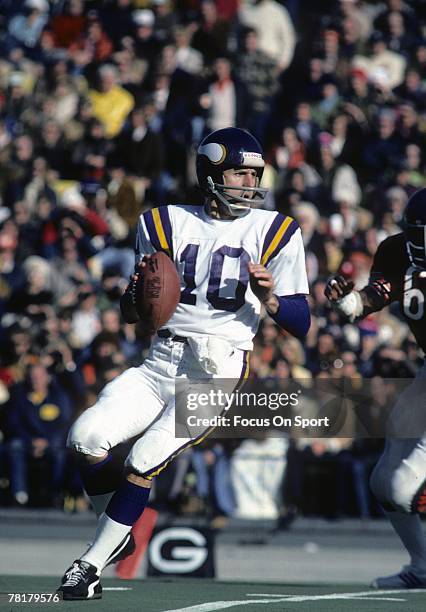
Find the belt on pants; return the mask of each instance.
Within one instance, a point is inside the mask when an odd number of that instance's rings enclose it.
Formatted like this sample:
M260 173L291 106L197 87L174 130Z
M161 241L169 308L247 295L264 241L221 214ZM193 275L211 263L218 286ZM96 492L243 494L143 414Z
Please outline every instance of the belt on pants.
M177 342L180 342L186 344L188 343L188 339L185 337L177 335L173 335L168 329L162 329L157 332L157 335L161 338L167 338Z

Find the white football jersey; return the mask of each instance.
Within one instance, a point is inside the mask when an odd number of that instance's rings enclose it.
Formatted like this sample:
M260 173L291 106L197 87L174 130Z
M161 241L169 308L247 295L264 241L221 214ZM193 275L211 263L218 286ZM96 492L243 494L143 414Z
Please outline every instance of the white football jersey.
M202 206L172 205L152 209L141 215L138 226L136 245L136 261L140 261L144 255L159 251L165 251L174 261L181 280L181 298L176 310L165 327L174 334L188 337L207 334L226 339L236 348L248 350L253 348L253 339L258 327L261 304L250 288L248 266L249 261L265 265L272 274L275 284L274 293L279 296L285 296L308 293L304 251L300 228L295 220L279 213L253 208L247 215L229 221L212 219Z

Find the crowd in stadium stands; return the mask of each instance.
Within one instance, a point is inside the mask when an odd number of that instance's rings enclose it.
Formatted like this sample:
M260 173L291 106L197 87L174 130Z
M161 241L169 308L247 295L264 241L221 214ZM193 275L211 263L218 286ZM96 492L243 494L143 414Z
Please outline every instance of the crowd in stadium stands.
M141 212L159 203L201 203L194 168L196 146L207 132L230 125L248 129L262 142L267 161L263 184L271 189L266 206L294 216L302 228L311 292L312 326L305 342L285 334L268 318L262 320L250 366L253 378L299 378L308 382L320 378L348 378L355 387L360 378L413 376L422 356L398 312L392 308L350 325L331 310L323 294L326 277L339 270L359 288L364 285L378 243L399 230L407 197L426 182L426 14L423 0L174 0L0 0L0 505L45 505L78 511L86 508L75 466L63 447L71 421L91 404L102 387L131 364L139 364L150 343L139 327L122 323L118 300L133 269L135 225ZM181 456L156 482L155 504L187 514L278 518L284 528L297 511L307 514L377 516L380 512L368 492L368 475L381 449L381 439L358 438L354 427L341 438L268 438L229 440L212 439ZM252 484L241 481L244 462L251 462Z

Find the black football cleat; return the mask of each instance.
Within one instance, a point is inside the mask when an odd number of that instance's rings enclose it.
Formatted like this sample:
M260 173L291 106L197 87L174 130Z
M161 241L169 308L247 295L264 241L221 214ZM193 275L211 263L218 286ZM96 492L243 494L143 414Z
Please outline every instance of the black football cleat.
M405 565L402 570L397 574L375 578L369 587L379 589L426 589L426 572L420 572L410 565Z
M102 588L100 582L100 577L97 569L94 565L82 560L76 560L70 568L65 573L60 587L57 592L62 596L63 600L83 600L100 599L102 596Z
M136 544L132 533L130 531L122 541L111 554L105 563L105 567L112 564L116 563L128 557L134 553L136 549Z

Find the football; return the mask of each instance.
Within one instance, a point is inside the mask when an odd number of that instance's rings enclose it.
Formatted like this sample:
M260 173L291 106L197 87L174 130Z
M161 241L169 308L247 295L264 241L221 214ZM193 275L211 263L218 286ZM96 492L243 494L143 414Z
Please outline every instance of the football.
M146 265L140 269L134 298L136 309L147 331L154 332L165 324L169 319L175 310L180 298L180 282L178 274L173 262L164 252L158 252L144 260Z

